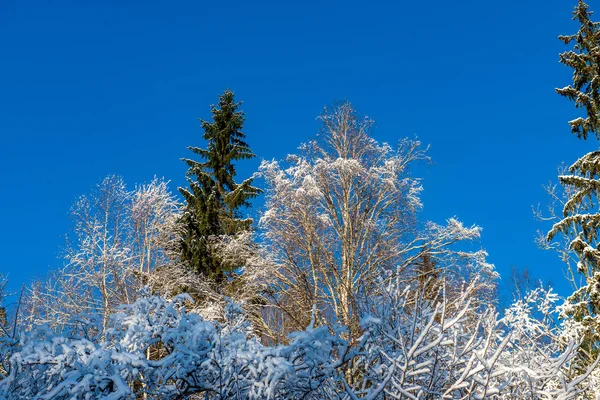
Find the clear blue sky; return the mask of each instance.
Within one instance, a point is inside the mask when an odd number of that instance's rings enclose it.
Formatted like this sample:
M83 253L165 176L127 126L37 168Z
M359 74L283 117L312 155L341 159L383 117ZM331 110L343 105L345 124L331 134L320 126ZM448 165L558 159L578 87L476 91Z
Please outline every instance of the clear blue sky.
M45 274L47 268L63 265L57 257L69 227L68 210L74 199L108 174L121 174L130 185L162 176L172 181L172 189L185 184L182 156L188 156L186 145L202 145L198 117L209 117L209 106L227 86L236 92L248 117L245 129L248 141L260 159L282 158L315 134L321 108L337 99L348 99L376 121L375 138L392 143L400 138L416 135L429 146L434 165L418 170L424 181L424 217L440 222L451 216L484 227L482 243L501 274L508 276L511 265L530 268L535 276L552 281L565 294L561 264L554 255L536 249L532 238L541 226L532 216L531 205L549 201L541 186L556 177L556 168L562 161L571 162L598 144L592 139L587 144L571 135L566 121L577 115L571 104L554 93L554 87L569 84L570 71L558 63L558 53L566 48L555 37L577 29L570 19L575 0L487 1L292 2L232 1L29 1L3 0L0 4L0 222L0 271L9 273L13 287ZM249 174L258 166L259 160L246 163L241 174ZM600 10L600 2L590 2L590 7Z

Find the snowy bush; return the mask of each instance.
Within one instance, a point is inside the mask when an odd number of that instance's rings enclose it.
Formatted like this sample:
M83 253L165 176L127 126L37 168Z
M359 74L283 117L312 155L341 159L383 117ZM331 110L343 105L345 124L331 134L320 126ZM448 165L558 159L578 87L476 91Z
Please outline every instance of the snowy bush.
M535 289L523 300L515 302L500 320L491 310L473 319L469 287L451 304L446 301L443 288L435 298L425 296L426 291L394 282L388 284L372 315L361 320L363 334L356 343L349 342L347 329L310 325L306 330L291 334L289 345L265 346L255 338L241 308L233 303L226 307L226 322L222 324L207 321L197 314L188 312L183 304L190 298L184 294L171 300L146 294L134 303L111 315L105 331L101 331L101 318L80 318L80 326L69 333L57 334L43 325L16 338L3 337L0 348L7 361L6 372L0 381L0 396L5 399L133 399L142 396L149 399L174 399L202 393L206 399L352 399L489 398L573 399L582 392L582 382L593 370L581 371L575 363L577 335L555 321L557 296L550 291Z
M182 303L189 297L182 295L169 301L157 296L145 296L110 317L104 340L98 340L102 335L88 337L83 333L96 330L101 326L87 327L71 334L56 334L49 328L42 326L22 335L17 343L5 342L2 349L9 349L7 371L0 383L0 395L7 399L88 399L92 398L127 399L143 394L150 398L162 399L177 398L195 393L205 393L206 398L232 399L251 398L300 398L314 392L335 375L337 368L346 360L338 359L337 355L345 356L348 350L344 340L332 334L324 327L314 328L295 334L289 346L263 347L256 339L248 336L249 328L239 307L232 304L227 307L228 322L222 325L206 321L199 315L187 312Z

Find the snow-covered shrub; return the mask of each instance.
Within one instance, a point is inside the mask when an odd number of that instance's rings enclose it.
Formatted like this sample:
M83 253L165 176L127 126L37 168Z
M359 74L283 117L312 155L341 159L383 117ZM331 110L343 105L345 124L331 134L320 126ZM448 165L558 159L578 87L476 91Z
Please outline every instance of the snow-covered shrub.
M351 398L380 399L420 399L425 398L472 399L494 398L501 399L574 399L586 389L581 383L592 371L579 368L576 364L578 337L566 326L557 324L559 307L555 304L559 298L552 292L539 288L529 293L524 300L515 302L507 311L503 318L498 319L495 310L482 311L474 318L471 292L476 284L465 287L461 296L448 303L443 287L438 297L431 299L426 296L427 289L400 285L397 281L387 284L386 295L373 300L376 305L373 316L363 319L362 324L366 331L361 346L353 360L354 382L342 382Z
M189 298L183 294L169 301L161 297L146 295L111 316L104 334L90 338L83 334L88 328L60 335L43 325L22 335L18 342L13 345L7 368L7 373L0 381L0 396L6 399L129 399L144 394L151 399L169 399L203 392L208 399L308 398L336 374L337 369L345 360L348 350L346 342L338 336L332 335L326 327L312 328L294 335L289 346L266 347L247 335L250 329L239 307L231 303L226 309L227 323L219 324L204 320L200 315L186 311L183 302Z
M470 292L476 284L465 287L461 296L447 302L443 286L437 296L429 297L423 286L403 285L397 280L388 282L382 295L375 299L372 315L361 320L362 336L356 341L349 340L347 329L315 325L315 319L304 331L291 334L289 345L265 346L256 339L241 307L229 303L225 309L226 322L221 324L205 320L198 314L187 311L183 304L190 298L184 294L170 300L145 293L134 304L124 306L110 317L105 332L101 318L82 318L79 327L61 335L42 325L13 340L7 336L0 344L0 349L8 361L0 383L0 399L133 399L142 396L148 399L180 399L199 393L206 399L472 399L494 398L573 399L585 389L584 381L592 371L579 368L575 361L579 335L570 326L556 323L558 297L550 291L536 289L510 307L499 320L493 310L474 315Z

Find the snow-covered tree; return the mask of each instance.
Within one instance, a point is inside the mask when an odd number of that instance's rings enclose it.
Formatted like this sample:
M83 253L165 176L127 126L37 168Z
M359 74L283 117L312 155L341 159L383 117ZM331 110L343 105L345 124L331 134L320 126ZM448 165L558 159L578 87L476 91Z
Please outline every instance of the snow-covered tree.
M600 188L600 151L592 151L583 156L569 167L567 172L559 176L560 183L567 188L568 199L564 202L561 219L557 221L547 235L549 242L561 233L569 241L568 249L574 252L578 258L577 271L584 277L584 281L568 299L568 305L563 309L564 317L572 318L586 326L586 341L583 347L591 362L594 360L600 338L600 318L598 305L600 304L600 242L598 238L600 230L600 213L598 212ZM576 108L585 109L586 116L569 121L572 132L585 140L591 133L599 138L600 86L600 71L599 54L600 36L599 23L592 21L587 4L580 0L575 9L573 18L579 22L579 29L577 34L559 37L567 44L573 44L572 50L560 54L560 61L573 69L573 84L557 90L558 93L574 101ZM573 276L572 281L577 282Z
M575 107L586 110L586 118L579 117L568 122L573 133L586 140L590 133L599 138L600 112L600 82L598 78L600 71L600 23L591 20L592 13L586 3L582 0L578 0L578 3L573 13L573 19L579 22L579 29L577 33L558 37L566 44L573 44L573 49L560 54L560 62L573 69L573 84L565 87L556 89L557 93L575 102Z
M445 278L455 277L458 289L475 275L480 275L482 292L494 286L495 273L492 266L485 262L485 251L460 251L452 246L457 242L478 239L480 231L479 227L465 227L455 219L449 219L447 225L417 224L417 213L421 206L419 195L422 189L419 180L410 176L411 163L428 158L419 142L405 139L395 148L387 144L378 144L370 135L372 120L359 117L350 103L343 103L330 110L326 109L320 118L323 128L317 139L301 147L302 155L289 156L287 167L276 161L262 163L260 173L266 182L266 209L260 221L266 245L267 261L254 266L248 262L245 271L246 280L254 282L266 279L264 294L267 325L278 325L277 329L265 328L266 335L277 341L284 339L287 332L302 329L309 324L315 310L317 323L332 326L337 323L350 328L350 336L354 341L360 334L361 303L380 290L380 278L391 273L401 276L408 281L416 278L416 266L424 253L434 261Z
M48 323L55 329L60 330L71 324L75 315L86 313L100 314L105 325L111 312L120 304L129 304L135 301L137 291L148 282L150 273L168 264L173 260L171 251L177 239L172 230L177 218L177 204L173 196L168 190L166 182L156 179L146 185L138 186L134 191L128 191L121 177L109 176L100 183L92 195L80 197L72 208L74 227L66 255L66 267L51 272L47 280L34 283L28 290L24 311L30 323Z

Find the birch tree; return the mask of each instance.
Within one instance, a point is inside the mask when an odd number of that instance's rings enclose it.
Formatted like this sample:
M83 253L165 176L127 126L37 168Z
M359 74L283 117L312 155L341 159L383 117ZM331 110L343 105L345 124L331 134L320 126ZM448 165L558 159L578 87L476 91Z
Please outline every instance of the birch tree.
M437 260L442 271L463 264L470 272L462 276L458 284L477 270L486 286L491 285L495 275L492 265L485 263L485 252L451 251L452 245L459 241L477 239L480 232L478 227L465 227L454 218L445 226L429 223L424 226L417 223L417 213L421 207L419 195L422 189L421 182L410 175L410 166L415 162L428 159L419 141L405 139L400 141L397 148L376 142L370 135L373 120L358 116L351 104L344 103L321 114L322 131L316 139L301 147L302 154L289 156L286 167L276 161L264 161L259 172L266 182L266 209L259 223L264 233L268 262L246 267L247 279L251 281L256 273L269 282L264 291L270 321L280 325L281 336L272 339L283 340L286 332L302 329L308 325L315 309L318 323L329 325L339 324L349 327L351 338L358 338L361 301L380 290L380 278L390 274L409 280L415 279L415 266L424 251Z
M91 195L81 196L72 207L73 231L66 252L66 265L62 268L51 272L46 280L35 282L29 289L25 310L29 323L49 323L53 328L60 330L72 324L74 316L87 313L101 315L104 328L110 314L119 304L129 304L135 301L139 289L149 282L151 274L156 270L174 261L173 254L177 237L171 230L177 220L177 203L167 187L166 182L155 179L149 184L138 186L134 191L128 191L121 177L109 176L102 181Z

